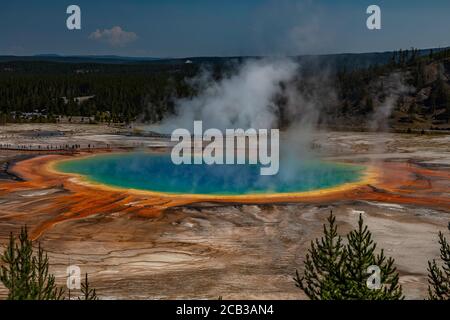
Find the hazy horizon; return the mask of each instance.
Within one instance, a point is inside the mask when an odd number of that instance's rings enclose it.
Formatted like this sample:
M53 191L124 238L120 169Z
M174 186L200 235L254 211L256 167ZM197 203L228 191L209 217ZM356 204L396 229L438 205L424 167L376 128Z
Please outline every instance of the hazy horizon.
M0 54L0 56L28 57L74 57L85 57L100 58L104 57L134 59L153 59L157 60L174 59L204 58L222 58L245 57L256 57L254 58L275 57L270 55L250 55L242 56L232 55L226 56L210 55L188 56L171 57L145 56L120 55L112 54L63 54L51 52L41 52L43 53L38 53L26 55ZM313 53L309 54L289 55L284 57L321 56L347 55L372 54L380 54L392 52L400 50L410 50L411 48L398 48L390 50L381 51L361 52L341 52L318 54ZM450 44L442 47L432 47L422 48L412 47L421 51L423 51L450 48Z

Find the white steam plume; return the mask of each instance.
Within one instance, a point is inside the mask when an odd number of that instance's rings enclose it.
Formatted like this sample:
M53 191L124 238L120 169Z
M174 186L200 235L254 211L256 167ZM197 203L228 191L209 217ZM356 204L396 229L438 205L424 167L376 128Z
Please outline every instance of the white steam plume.
M261 129L278 128L278 110L273 98L279 95L285 95L280 84L292 81L299 71L299 65L290 59L261 59L247 61L238 69L236 73L217 82L212 80L210 75L207 71L203 72L194 80L202 89L198 96L191 99L181 99L175 102L176 114L168 117L162 121L157 130L168 133L177 128L185 128L191 130L194 120L203 120L203 128L217 128L223 130L227 128L250 128Z
M195 120L203 120L203 131L210 128L225 129L281 129L280 154L280 168L283 167L281 175L288 180L297 174L288 169L296 166L291 164L307 159L313 155L310 148L318 122L320 111L335 103L336 95L334 90L329 81L329 73L322 71L314 76L302 77L301 65L291 59L285 58L266 59L248 60L236 68L233 73L217 81L213 79L210 72L204 71L192 80L192 84L199 88L199 95L189 99L180 99L175 102L175 115L166 117L160 124L152 126L149 130L170 134L174 129L183 128L193 131L193 124ZM283 129L278 126L283 123Z
M413 92L415 88L405 84L404 78L403 74L396 72L381 80L383 88L380 93L385 97L376 96L376 100L383 100L375 109L371 117L369 125L369 129L372 131L385 131L389 130L388 124L390 116L395 108L397 102L400 97L406 94ZM380 85L378 82L378 86Z

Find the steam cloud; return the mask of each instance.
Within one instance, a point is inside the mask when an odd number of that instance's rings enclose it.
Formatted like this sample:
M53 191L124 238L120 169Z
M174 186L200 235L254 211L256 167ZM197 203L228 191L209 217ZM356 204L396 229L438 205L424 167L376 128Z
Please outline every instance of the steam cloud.
M203 128L217 128L223 130L228 128L257 129L263 129L280 128L280 122L289 123L289 128L282 128L285 133L293 129L296 133L309 132L316 126L320 111L328 104L335 100L335 92L327 82L328 74L323 71L314 77L302 78L302 68L296 61L286 58L267 58L249 60L238 66L231 75L227 76L216 82L208 70L203 70L198 76L191 80L191 84L199 89L199 94L194 98L175 100L175 114L167 117L154 129L159 132L169 133L178 128L184 128L192 130L194 120L203 120Z
M200 88L200 94L192 99L182 99L175 102L176 115L167 118L159 126L159 131L169 132L176 128L192 128L193 120L202 120L205 128L217 128L223 130L227 128L253 128L258 129L277 128L278 122L277 107L274 101L275 96L284 94L279 83L287 83L293 80L299 69L299 65L291 60L286 59L272 60L251 60L246 62L238 69L236 73L217 82L213 81L210 72L204 71L193 81L196 86Z
M194 120L203 120L203 129L214 128L222 130L229 129L282 129L280 145L280 155L281 166L290 167L289 163L293 163L308 158L311 154L309 149L318 121L320 113L326 106L334 103L336 95L332 85L329 85L328 73L323 70L315 76L302 77L302 67L296 61L286 58L266 58L247 60L236 68L233 73L216 82L212 77L211 72L205 70L192 80L192 84L199 89L199 95L189 99L180 99L175 102L175 114L166 118L159 124L148 129L163 133L171 133L174 129L183 128L193 131ZM291 174L288 170L284 170L287 180ZM281 122L284 126L280 128Z
M406 85L402 74L398 73L393 73L386 78L381 80L382 82L383 89L379 91L386 96L382 98L377 96L377 100L382 100L381 104L376 107L371 117L369 124L369 129L372 131L386 131L389 129L387 124L390 117L392 113L399 98L404 95L413 92L416 88ZM377 84L380 86L380 83Z
M150 130L165 133L171 133L174 129L183 128L193 131L194 120L203 120L203 129L216 128L221 130L230 129L282 129L280 138L280 165L279 178L283 181L287 182L299 175L298 169L298 161L306 161L315 155L310 148L318 122L320 111L326 107L333 104L336 98L335 91L330 83L328 73L323 70L314 76L310 75L303 77L301 66L296 61L286 58L265 58L261 59L248 60L235 68L233 73L216 82L213 78L211 72L205 70L192 80L191 84L199 89L199 94L191 99L180 99L175 102L175 115L168 117L155 127L151 127Z

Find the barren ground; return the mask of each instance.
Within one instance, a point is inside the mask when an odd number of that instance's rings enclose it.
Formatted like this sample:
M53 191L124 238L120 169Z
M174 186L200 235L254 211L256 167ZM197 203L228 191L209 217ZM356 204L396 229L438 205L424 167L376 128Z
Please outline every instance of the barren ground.
M446 231L450 218L450 169L450 135L410 135L379 133L325 132L316 134L314 142L324 157L355 162L388 164L394 163L405 164L424 169L424 174L410 173L394 187L384 189L385 197L381 192L372 198L355 193L350 196L330 200L263 204L217 203L203 202L172 207L155 216L146 217L121 210L101 210L53 225L38 238L48 251L53 271L61 285L65 284L66 268L70 263L80 266L83 273L88 272L92 284L103 299L159 299L200 298L215 299L220 296L226 299L298 299L305 298L292 280L296 268L301 270L310 241L321 235L323 224L331 209L336 215L342 235L356 225L359 214L362 213L380 248L395 259L406 297L412 299L425 298L427 285L426 276L427 261L439 256L438 231ZM39 151L0 150L0 243L5 245L9 232L15 232L25 223L33 229L50 217L70 211L70 204L56 206L60 198L69 195L71 191L60 185L17 189L5 187L22 183L10 174L14 163L25 158L54 152L44 151L46 145L80 144L84 149L89 144L97 148L113 147L152 148L168 145L165 139L124 135L125 130L104 126L84 125L9 125L0 127L0 144L43 146ZM90 197L78 199L89 207ZM5 297L5 289L0 286L0 296ZM398 198L396 194L407 194L409 198ZM114 209L115 199L110 200ZM421 201L427 197L433 201Z

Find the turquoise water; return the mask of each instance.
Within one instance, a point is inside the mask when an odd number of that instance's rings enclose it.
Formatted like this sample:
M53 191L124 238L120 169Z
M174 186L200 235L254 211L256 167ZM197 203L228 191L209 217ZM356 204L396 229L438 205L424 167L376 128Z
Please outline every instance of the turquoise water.
M169 193L228 195L300 192L333 187L346 183L360 180L363 173L364 167L360 166L347 165L318 161L297 161L288 164L281 162L278 174L273 176L260 176L260 165L174 165L171 160L170 155L145 153L125 153L121 154L108 154L71 160L58 163L56 169L62 172L80 174L92 181L112 186Z

